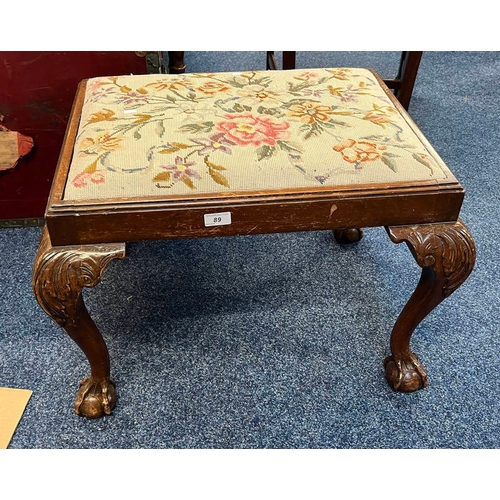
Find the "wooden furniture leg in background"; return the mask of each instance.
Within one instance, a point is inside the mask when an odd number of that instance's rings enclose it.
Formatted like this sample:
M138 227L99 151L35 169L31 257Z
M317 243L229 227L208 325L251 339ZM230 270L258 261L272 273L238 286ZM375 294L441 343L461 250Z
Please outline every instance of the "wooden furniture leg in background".
M394 90L395 95L404 108L408 110L417 75L423 51L403 51L401 57L397 75L395 79L384 79L384 83L391 89ZM283 70L295 69L296 63L296 52L292 51L283 51ZM276 63L274 57L274 52L270 51L267 54L267 69L277 69Z
M295 69L296 61L296 51L283 51L282 58L283 56L282 70ZM276 70L278 69L276 61L274 54L274 51L267 51L266 70Z
M401 57L397 77L393 80L383 80L389 88L393 89L398 100L406 110L408 110L418 71L423 52L413 51L403 51Z
M337 243L342 244L346 244L357 243L363 238L364 234L363 229L359 228L349 228L351 229L334 230L333 233L335 239Z
M384 79L385 84L394 91L395 95L404 108L408 110L416 79L423 51L403 51L401 57L397 75L395 79ZM174 74L180 74L185 72L186 68L183 51L173 51L168 53L168 72ZM283 59L282 70L296 69L296 51L283 51L282 55ZM273 51L267 51L266 70L278 70Z
M185 73L186 67L184 60L184 51L168 51L168 72L172 74L180 74Z
M469 230L459 219L456 223L448 223L408 226L390 227L386 228L391 239L395 243L406 242L422 271L421 277L416 289L398 318L391 334L391 346L392 356L385 359L384 364L388 382L393 389L404 392L411 392L427 386L427 376L418 359L417 355L410 350L410 339L413 332L423 319L440 303L454 292L469 276L475 264L476 252L474 242Z
M53 247L47 230L45 227L35 261L32 285L35 296L40 305L49 316L64 329L82 350L90 363L91 373L80 385L75 404L75 413L90 418L98 418L110 413L116 402L115 386L110 377L110 362L107 347L99 331L87 311L81 293L83 287L93 287L98 283L105 268L112 259L125 257L125 244L86 245Z

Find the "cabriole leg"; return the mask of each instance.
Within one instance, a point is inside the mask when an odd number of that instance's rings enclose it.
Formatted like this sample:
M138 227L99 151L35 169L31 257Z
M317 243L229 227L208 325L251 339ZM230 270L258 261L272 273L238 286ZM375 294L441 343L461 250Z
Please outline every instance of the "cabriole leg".
M107 347L99 331L87 312L81 293L83 287L93 287L98 283L105 268L112 259L125 257L125 244L109 244L53 247L47 230L45 227L34 265L32 286L36 299L47 314L66 331L82 350L88 359L91 370L90 376L81 382L75 405L75 413L90 418L96 418L110 414L116 402L115 384L110 380L110 362Z
M391 347L392 355L384 361L387 380L393 389L405 392L415 391L428 385L426 374L417 357L410 349L410 339L413 332L422 320L441 302L455 291L469 276L475 264L476 251L472 236L462 221L458 219L457 223L446 223L410 226L386 227L391 240L395 243L406 242L422 271L421 277L416 289L397 320L391 335Z

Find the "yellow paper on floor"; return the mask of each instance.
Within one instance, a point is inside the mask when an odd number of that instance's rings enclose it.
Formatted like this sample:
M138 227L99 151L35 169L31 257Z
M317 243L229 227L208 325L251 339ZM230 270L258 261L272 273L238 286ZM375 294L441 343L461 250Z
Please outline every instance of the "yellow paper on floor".
M20 420L23 414L27 404L32 394L31 390L4 388L0 387L0 449L6 449L10 442Z

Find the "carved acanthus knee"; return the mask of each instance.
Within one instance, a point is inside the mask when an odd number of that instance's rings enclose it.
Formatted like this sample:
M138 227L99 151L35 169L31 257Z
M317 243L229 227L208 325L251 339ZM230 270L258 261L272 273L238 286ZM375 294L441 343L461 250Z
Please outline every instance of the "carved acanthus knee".
M36 299L48 315L62 327L74 322L76 318L78 299L84 287L92 287L99 283L104 269L112 259L125 257L125 244L70 246L52 247L46 227L43 232L34 267L32 286Z
M401 313L392 331L391 340L392 355L385 360L386 376L393 389L410 392L427 386L427 377L415 354L410 349L410 339L413 332L420 322L442 301L453 293L469 276L475 264L476 250L472 236L462 221L450 223L392 227L386 228L393 243L406 242L422 271L420 280L415 291Z
M87 312L81 294L83 287L93 287L98 283L105 268L112 259L125 257L125 244L83 245L52 247L48 232L45 227L34 266L32 285L36 299L47 314L64 329L83 351L89 362L91 369L91 374L81 386L75 407L75 413L93 418L110 413L116 399L113 382L109 379L110 373L110 366L108 350L99 331Z
M424 268L428 267L432 268L437 277L442 281L442 293L443 299L449 296L465 281L472 271L476 257L476 250L473 238L464 223L460 219L453 223L430 224L426 225L391 227L387 228L391 240L396 243L406 242L420 267Z

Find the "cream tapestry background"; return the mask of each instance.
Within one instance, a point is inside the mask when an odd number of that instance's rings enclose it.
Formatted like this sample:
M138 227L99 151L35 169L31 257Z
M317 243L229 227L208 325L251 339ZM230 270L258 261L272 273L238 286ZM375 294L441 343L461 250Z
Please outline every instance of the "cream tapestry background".
M435 161L436 153L425 148L389 99L370 71L356 68L336 68L282 71L260 71L233 73L171 75L157 74L95 78L88 81L78 135L64 196L65 200L100 199L123 197L161 196L232 191L245 191L442 179L453 175Z

